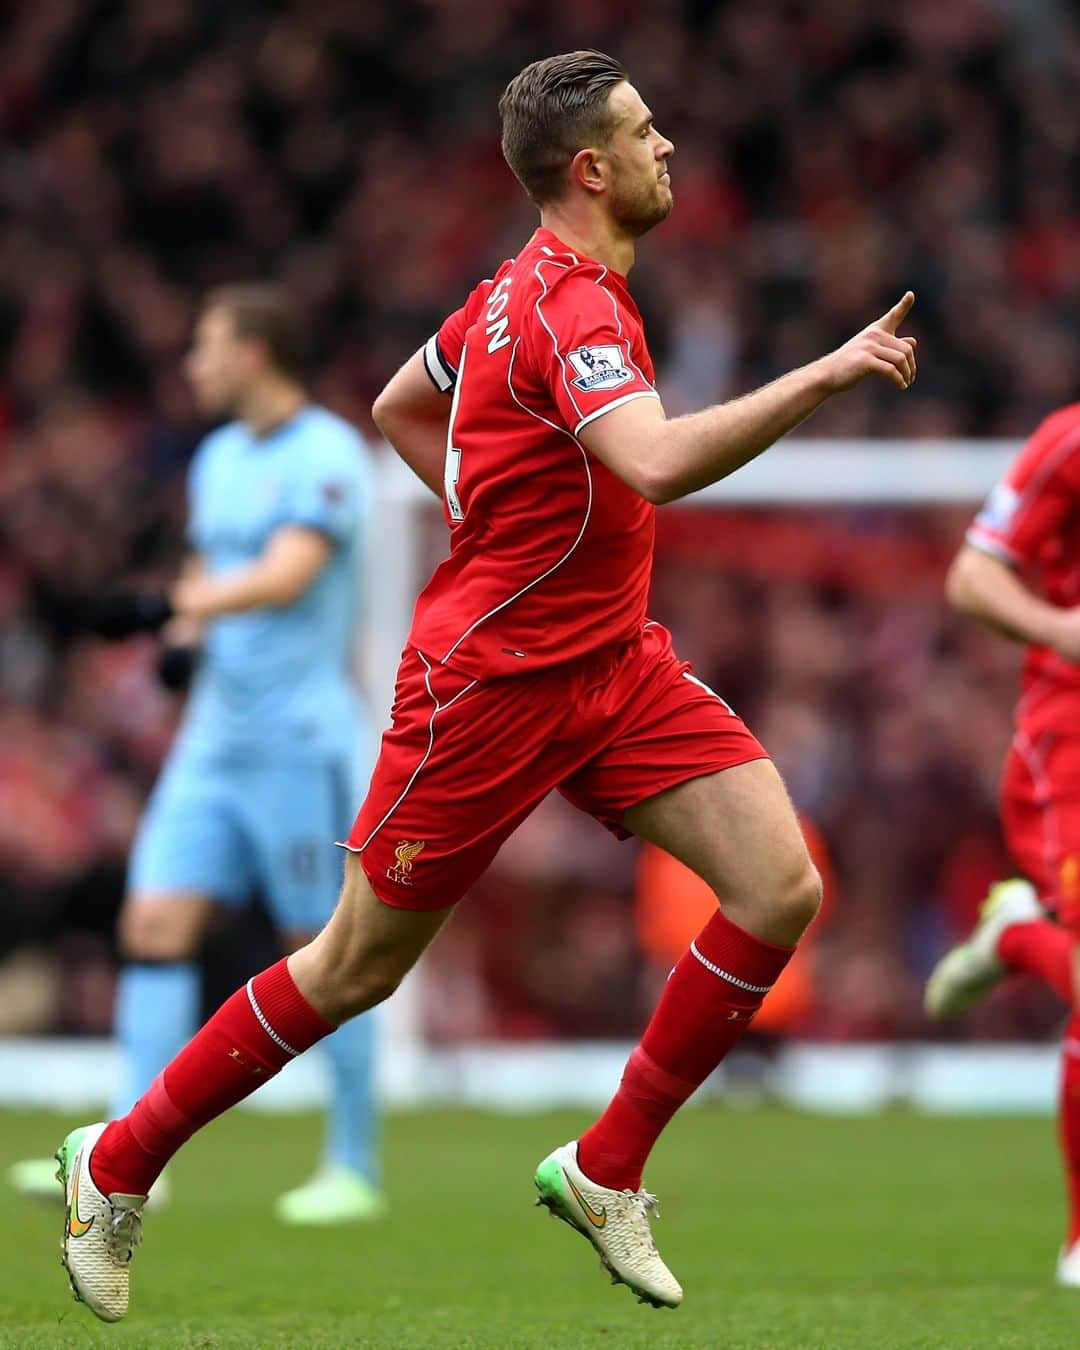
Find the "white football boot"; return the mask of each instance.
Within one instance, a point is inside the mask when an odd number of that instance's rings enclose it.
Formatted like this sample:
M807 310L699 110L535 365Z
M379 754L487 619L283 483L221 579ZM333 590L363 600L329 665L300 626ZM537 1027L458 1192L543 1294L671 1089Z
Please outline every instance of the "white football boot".
M649 1216L660 1217L655 1196L644 1191L616 1190L595 1184L581 1170L577 1162L577 1141L572 1141L552 1153L540 1163L534 1178L539 1195L538 1204L546 1206L554 1217L562 1219L589 1240L599 1253L603 1267L611 1274L612 1283L624 1283L638 1296L638 1300L656 1307L677 1307L683 1299L682 1288L659 1256L650 1231Z
M996 952L1002 933L1013 924L1036 921L1047 917L1032 886L1024 880L1017 879L999 883L992 887L981 907L978 921L967 940L955 946L937 963L928 980L924 995L924 1007L930 1017L940 1020L956 1016L967 1010L1001 980L1008 970Z
M1060 1287L1080 1289L1080 1241L1076 1241L1067 1249L1063 1248L1058 1259L1056 1271L1056 1282Z
M98 1189L89 1171L89 1157L106 1126L104 1122L76 1129L68 1135L57 1151L58 1179L63 1183L66 1205L62 1257L76 1301L86 1303L99 1318L110 1323L120 1320L129 1308L129 1268L133 1250L141 1241L141 1212L147 1196L116 1193L106 1196Z

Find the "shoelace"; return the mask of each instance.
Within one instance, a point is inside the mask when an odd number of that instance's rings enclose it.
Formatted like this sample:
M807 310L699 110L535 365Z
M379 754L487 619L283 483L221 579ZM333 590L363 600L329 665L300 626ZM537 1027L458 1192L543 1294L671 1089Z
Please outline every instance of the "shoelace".
M648 1221L650 1216L658 1219L660 1215L657 1196L642 1190L636 1192L624 1191L628 1204L628 1210L631 1217L632 1230L639 1241L650 1255L658 1255Z
M134 1248L142 1244L142 1217L140 1211L120 1209L113 1212L108 1224L108 1242L110 1254L117 1262L124 1264L130 1262Z

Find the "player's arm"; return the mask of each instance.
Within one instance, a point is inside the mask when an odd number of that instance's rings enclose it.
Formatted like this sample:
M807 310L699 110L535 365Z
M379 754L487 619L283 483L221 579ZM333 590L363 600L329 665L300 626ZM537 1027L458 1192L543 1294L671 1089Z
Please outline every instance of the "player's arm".
M442 498L447 431L451 401L449 395L436 388L428 376L422 350L408 360L391 379L376 399L372 411L374 421L388 442L411 469L438 497Z
M915 338L896 336L896 330L911 309L915 297L909 291L890 311L833 352L815 362L787 374L747 396L691 414L669 420L656 398L634 398L591 421L579 432L582 443L616 475L650 501L658 504L675 500L723 478L740 468L806 419L831 396L849 389L871 374L883 375L901 389L909 388L916 375Z
M964 543L951 565L946 581L946 596L953 608L998 633L1015 641L1051 647L1072 662L1080 663L1080 607L1065 609L1049 604L1034 593L1006 562L969 543Z
M305 526L291 524L282 526L274 532L262 554L252 564L221 575L204 574L180 577L170 592L168 599L174 614L185 619L207 621L222 615L266 607L285 607L295 602L308 590L331 557L335 543L324 532Z

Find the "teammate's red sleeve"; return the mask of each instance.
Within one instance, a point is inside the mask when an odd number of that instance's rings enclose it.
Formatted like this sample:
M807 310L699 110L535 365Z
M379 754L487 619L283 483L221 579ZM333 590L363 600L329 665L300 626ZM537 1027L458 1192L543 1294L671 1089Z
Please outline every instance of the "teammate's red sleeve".
M1058 412L1042 423L992 492L965 536L970 544L1012 565L1021 566L1037 563L1042 546L1059 532L1064 521L1080 502L1080 419L1072 409L1070 415Z
M439 392L451 394L456 383L458 369L467 331L478 316L482 305L490 292L492 282L490 278L481 282L470 294L464 305L447 317L438 330L424 345L423 356L426 372Z
M533 358L542 382L547 386L567 427L576 435L589 423L616 407L639 397L660 397L641 367L647 363L639 330L620 309L613 291L603 284L604 268L594 274L583 270L567 271L560 262L543 260L536 267L541 286L528 329Z

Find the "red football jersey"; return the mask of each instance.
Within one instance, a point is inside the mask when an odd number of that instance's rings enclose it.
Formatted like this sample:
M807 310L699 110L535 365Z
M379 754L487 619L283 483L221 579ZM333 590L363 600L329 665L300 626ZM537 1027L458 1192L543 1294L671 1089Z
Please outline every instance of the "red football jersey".
M1057 410L1038 427L972 524L967 535L969 543L1015 566L1026 583L1049 603L1068 608L1080 603L1080 402ZM1018 714L1025 724L1065 729L1059 718L1071 718L1080 734L1077 697L1080 692L1080 668L1046 647L1031 645L1027 650L1024 671L1024 694ZM1065 705L1054 695L1066 695Z
M539 229L520 253L474 290L463 307L448 318L423 349L426 368L437 387L452 396L444 486L444 508L451 531L451 550L418 599L409 641L427 656L475 678L490 678L549 666L636 634L644 621L654 542L654 508L588 453L577 437L588 423L634 398L658 397L640 316L623 278L597 262L574 254L548 230Z

